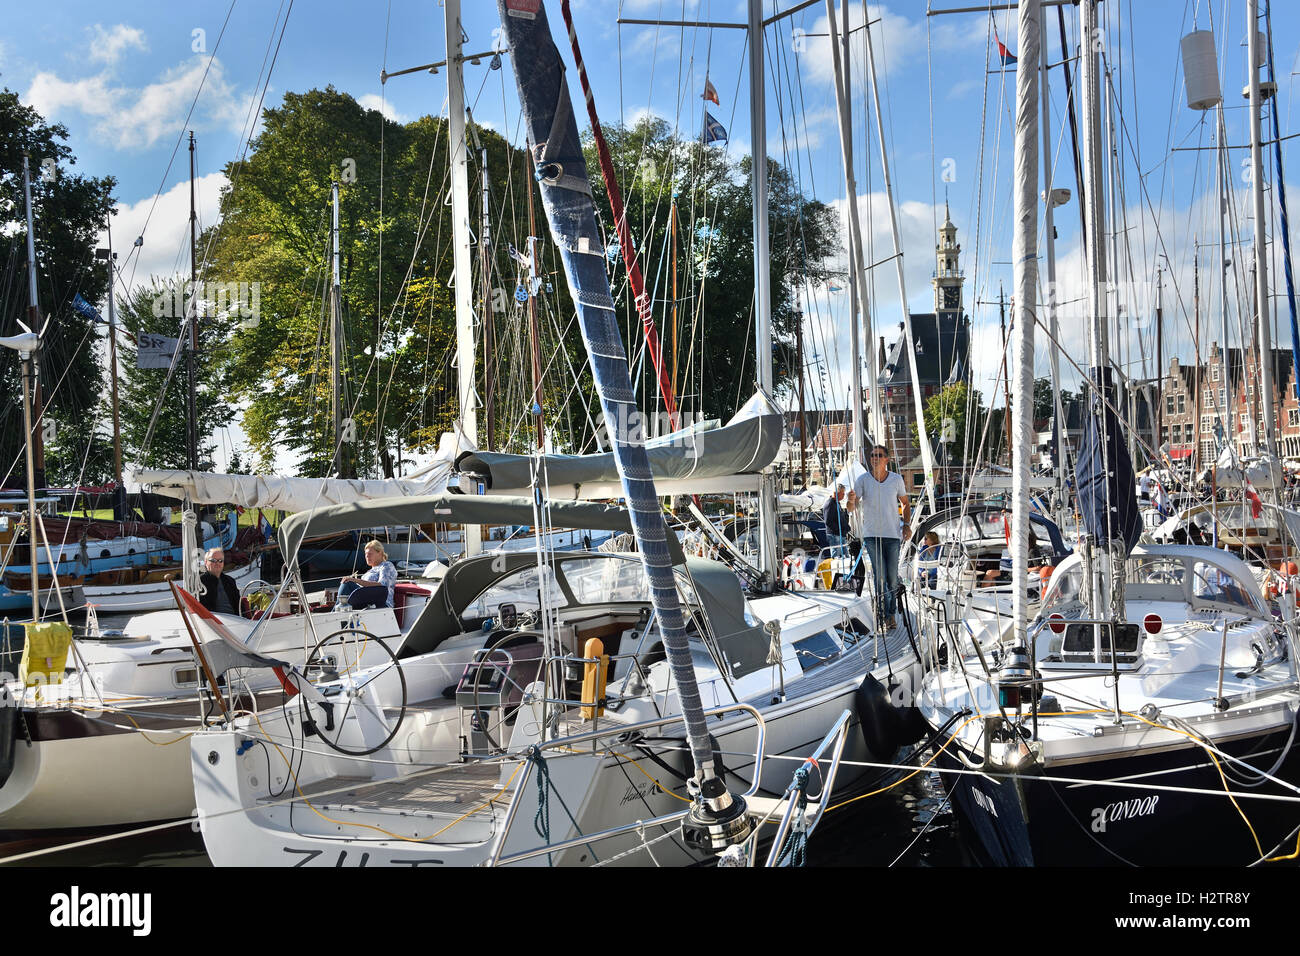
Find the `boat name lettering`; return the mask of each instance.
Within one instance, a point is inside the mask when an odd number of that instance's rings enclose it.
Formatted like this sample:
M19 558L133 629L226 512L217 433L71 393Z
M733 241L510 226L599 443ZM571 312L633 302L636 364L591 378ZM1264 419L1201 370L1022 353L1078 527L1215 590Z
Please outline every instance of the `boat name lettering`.
M1109 822L1115 822L1154 814L1160 795L1152 795L1144 798L1138 798L1116 802L1103 807L1095 808L1091 811L1092 817L1091 828L1093 832L1105 833Z
M629 784L628 788L620 802L620 806L639 800L645 800L653 791L656 785L654 782L648 782L644 784L634 783Z

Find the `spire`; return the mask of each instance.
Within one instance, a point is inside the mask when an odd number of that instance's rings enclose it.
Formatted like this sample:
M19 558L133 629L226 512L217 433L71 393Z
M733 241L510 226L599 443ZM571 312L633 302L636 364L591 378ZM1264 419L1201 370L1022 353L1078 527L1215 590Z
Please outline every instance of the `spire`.
M955 227L951 220L949 209L949 205L946 186L945 188L945 219L943 225L944 228Z

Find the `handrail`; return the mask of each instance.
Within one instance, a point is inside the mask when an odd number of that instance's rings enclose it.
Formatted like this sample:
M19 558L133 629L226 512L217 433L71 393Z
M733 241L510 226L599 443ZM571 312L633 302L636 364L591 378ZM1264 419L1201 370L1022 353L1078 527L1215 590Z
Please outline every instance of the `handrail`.
M816 827L827 807L846 741L852 712L846 708L816 750L798 769L785 793L787 800L787 807L774 837L765 865L769 867L778 865L784 839L791 826L797 802L795 798L799 771L816 762L834 742L834 748L830 770L824 779L821 798L818 803L816 812L812 820L807 823L806 833L810 835Z
M679 821L689 813L689 809L596 832L503 857L502 852L518 811L522 796L536 763L530 758L545 750L564 748L610 736L622 736L685 721L684 715L678 714L670 716L597 730L538 743L528 748L524 770L508 805L502 828L487 862L488 866L500 866L607 839L646 827ZM752 706L744 703L735 703L703 711L703 717L707 718L734 711L746 711L754 717L758 732L755 748L754 774L750 787L742 796L752 796L758 789L761 777L757 770L761 765L764 752L766 731L765 722L760 712Z

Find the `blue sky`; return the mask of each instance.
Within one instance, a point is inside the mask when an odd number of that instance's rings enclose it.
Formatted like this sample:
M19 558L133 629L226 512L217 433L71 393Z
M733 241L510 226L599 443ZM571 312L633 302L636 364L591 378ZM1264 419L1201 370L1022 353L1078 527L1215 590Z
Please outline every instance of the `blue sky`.
M445 75L414 74L380 85L380 73L442 59L443 7L432 0L359 3L336 0L296 0L276 51L288 4L279 0L101 4L72 2L15 5L0 43L0 81L70 130L69 143L83 171L119 179L115 245L121 250L143 231L145 244L128 266L127 279L169 273L186 260L187 158L181 137L192 101L203 222L215 216L221 166L242 151L271 54L276 58L264 105L276 106L284 92L332 85L400 120L445 112ZM1020 49L1013 12L927 17L925 3L868 4L884 99L886 134L904 240L908 300L914 312L930 310L934 234L947 194L964 249L965 301L976 322L976 383L991 394L998 363L996 299L1000 280L1009 287L1012 73L999 71L990 26L1012 50ZM1157 263L1166 264L1166 352L1190 356L1192 236L1203 242L1218 238L1207 153L1168 151L1211 143L1211 124L1185 105L1178 42L1193 26L1217 28L1230 144L1245 144L1245 2L1104 2L1102 44L1122 102L1121 164L1127 245L1125 306L1134 326L1144 325ZM722 100L709 110L731 131L727 149L738 156L750 150L744 30L619 25L619 17L743 22L746 5L738 0L574 0L575 19L602 119L632 121L650 111L697 135L706 69ZM825 33L825 5L819 2L766 30L768 154L794 168L805 191L844 209L845 194ZM856 176L871 262L893 254L859 30L853 51ZM807 289L811 341L839 394L847 360L846 295ZM466 68L467 97L477 118L519 141L518 115L510 70L489 71L486 62ZM1280 3L1273 23L1282 135L1288 136L1300 10ZM1079 287L1078 211L1074 200L1057 210L1057 256L1063 302ZM894 268L889 264L872 272L872 308L878 334L894 335L901 310ZM1053 70L1052 130L1057 182L1074 190L1074 172L1061 135L1066 122L1062 70ZM495 2L464 0L467 54L494 47ZM1249 204L1238 151L1233 151L1237 235L1250 237ZM1082 317L1062 306L1064 349L1082 363ZM1048 8L1049 60L1061 60L1055 8ZM1207 311L1217 294L1203 276L1202 324L1218 323ZM764 15L796 6L795 0L767 1ZM547 0L553 29L561 27L558 1ZM1066 8L1067 35L1074 44L1075 11ZM861 25L863 6L850 4L850 22ZM1040 337L1038 367L1045 370L1047 350ZM1141 372L1132 341L1129 370Z

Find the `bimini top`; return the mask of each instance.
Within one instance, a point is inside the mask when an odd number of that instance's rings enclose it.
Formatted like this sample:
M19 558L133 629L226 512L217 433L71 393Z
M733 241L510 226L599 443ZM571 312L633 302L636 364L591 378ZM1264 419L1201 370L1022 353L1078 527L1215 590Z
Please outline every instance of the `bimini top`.
M1222 549L1197 545L1138 545L1128 556L1125 563L1126 601L1184 601L1197 604L1208 602L1250 612L1262 616L1268 616L1268 606L1248 565L1240 558ZM1076 551L1056 568L1043 599L1042 610L1044 615L1061 604L1083 599L1082 556Z
M431 523L532 525L535 517L533 499L524 497L486 496L443 494L426 496L379 498L299 512L286 518L279 528L279 544L287 562L295 562L299 547L305 536L335 534L379 526L401 526ZM552 526L563 528L620 531L631 531L631 523L625 507L598 503L552 501L545 504ZM674 535L669 535L668 544L676 563L680 563L680 546Z

